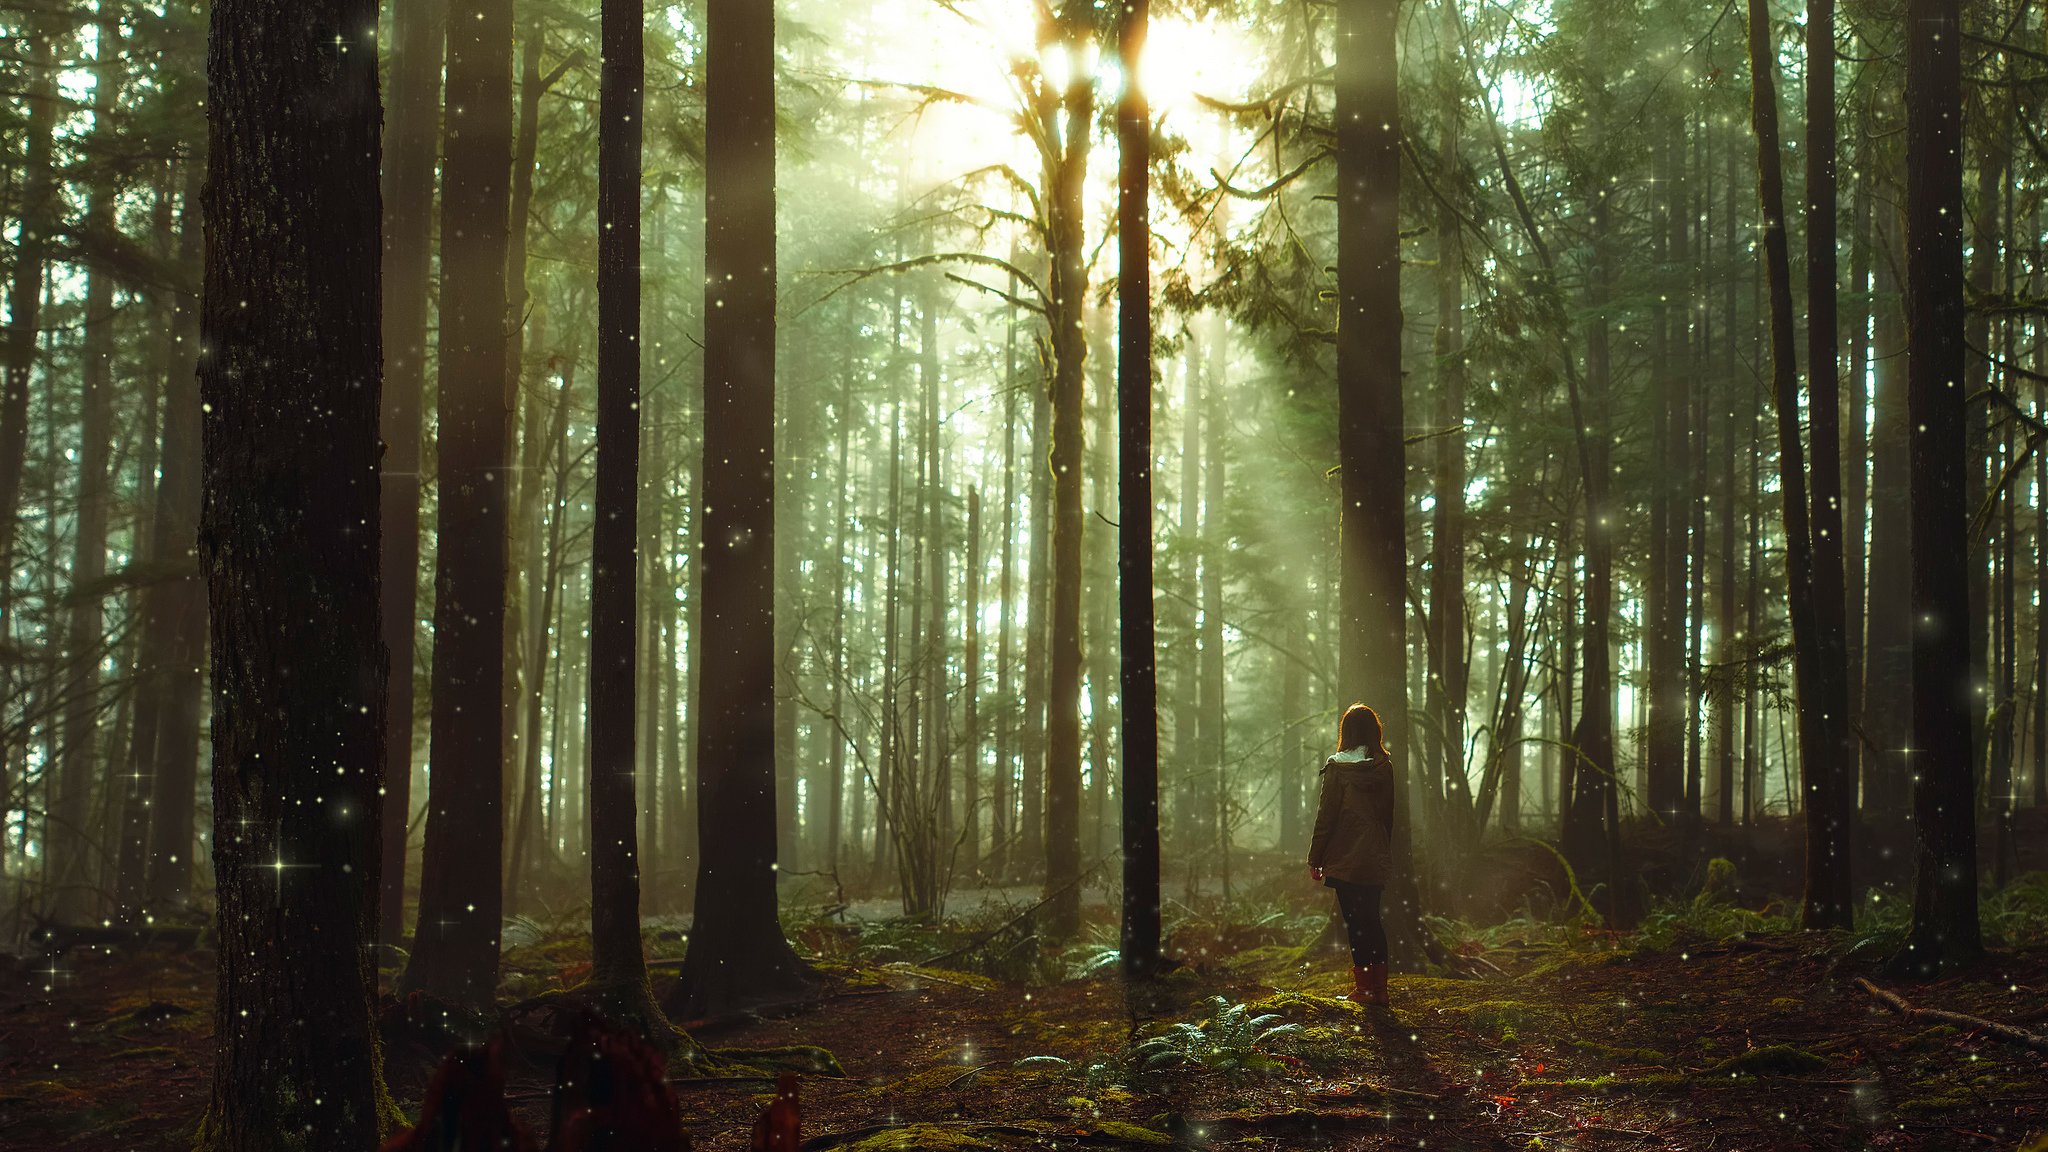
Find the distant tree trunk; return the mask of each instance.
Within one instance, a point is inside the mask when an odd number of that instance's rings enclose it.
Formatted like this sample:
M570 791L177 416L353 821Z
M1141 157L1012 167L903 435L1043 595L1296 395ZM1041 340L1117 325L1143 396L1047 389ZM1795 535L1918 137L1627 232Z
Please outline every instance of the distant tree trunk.
M1340 486L1340 560L1339 689L1342 701L1365 701L1378 710L1397 763L1410 764L1417 757L1407 714L1405 470L1399 245L1400 114L1397 77L1398 4L1393 0L1338 0L1335 75L1338 246L1336 352ZM1397 799L1394 874L1389 885L1396 964L1413 965L1420 954L1419 899L1410 870L1406 799Z
M900 396L890 405L891 417L889 460L888 537L885 567L884 630L882 670L880 759L872 782L875 793L873 867L878 873L889 858L888 844L894 819L895 777L901 755L901 711L898 700L899 682L900 549L902 545L902 401ZM900 318L900 297L895 310Z
M1119 669L1116 582L1117 546L1116 529L1107 522L1109 509L1116 505L1118 480L1112 446L1115 440L1115 338L1107 331L1108 309L1096 309L1098 339L1092 353L1099 357L1093 408L1094 425L1088 454L1094 516L1086 527L1087 567L1085 578L1087 687L1090 705L1088 732L1089 784L1087 855L1100 857L1107 849L1113 819L1114 743L1120 731L1112 701Z
M1051 470L1048 462L1051 430L1050 401L1046 382L1040 381L1034 388L1031 457L1031 513L1024 665L1024 729L1021 744L1023 763L1020 781L1021 829L1010 873L1017 876L1042 876L1045 863L1044 801L1045 797L1048 614L1051 600Z
M204 447L201 549L212 621L214 860L219 950L212 1096L197 1144L207 1150L261 1152L316 1143L333 1149L375 1147L389 1109L374 1018L385 659L379 636L377 532L364 530L379 515L379 108L372 0L215 0L212 10L207 101L212 171L204 193L207 246L199 385Z
M98 587L106 572L112 432L113 276L98 260L86 264L79 427L78 476L65 655L62 720L63 742L46 846L58 871L52 911L59 922L75 923L97 914L97 839L91 829L92 798L99 764L100 666L106 652L103 589ZM118 103L123 66L119 22L102 11L97 20L93 108L97 134L104 132ZM85 207L87 231L111 238L118 236L114 204L116 193L103 178L92 182Z
M1221 877L1227 877L1231 836L1225 763L1228 718L1224 629L1224 572L1230 531L1225 509L1227 465L1224 422L1227 409L1224 351L1220 341L1211 339L1203 365L1205 380L1203 499L1199 555L1200 559L1200 659L1197 682L1198 804L1201 815L1199 825L1207 840L1194 846Z
M201 499L201 436L197 370L200 345L200 302L197 289L204 262L202 199L206 167L200 155L186 159L178 261L194 278L175 295L171 322L176 353L167 383L153 555L180 567L176 576L153 588L157 602L148 612L145 628L162 628L156 674L161 676L161 709L149 755L150 797L147 862L144 879L145 900L158 908L172 909L187 900L193 872L196 798L207 624L205 586L195 560Z
M511 0L478 0L474 19L450 20L447 48L446 119L440 230L441 256L436 583L430 715L430 785L414 946L401 985L473 1009L491 1004L497 985L502 900L504 623L507 567L506 451L509 415L505 392L509 185L512 136Z
M529 586L540 589L541 602L533 617L529 641L528 678L523 695L525 744L522 769L519 808L515 818L507 873L510 890L531 890L539 887L530 872L542 857L540 830L540 778L542 762L543 703L552 647L548 627L557 617L563 570L563 535L566 520L568 472L566 422L570 399L566 384L553 408L546 438L552 445L554 488L548 510L547 536L543 545L538 529L531 532L532 548L540 559L529 563ZM525 485L539 491L542 473L537 466ZM559 759L551 792L561 790ZM556 670L557 690L562 675ZM508 908L513 900L508 890Z
M590 799L592 994L609 1014L652 1038L669 1039L673 1034L652 995L642 950L634 711L638 693L639 481L641 333L641 210L644 19L641 0L604 0L601 9L602 62L599 99L597 265L598 321L597 453L593 505L589 697L590 735L587 786Z
M1152 399L1152 342L1149 199L1151 117L1142 86L1127 82L1118 107L1119 174L1118 377L1118 552L1117 575L1120 654L1123 886L1119 957L1128 979L1149 979L1160 962L1161 874L1159 827L1156 657L1153 596ZM1126 77L1137 77L1149 26L1149 0L1127 0L1119 27L1119 50Z
M417 0L392 4L391 91L389 118L385 128L383 296L384 372L381 532L382 639L389 657L382 806L383 845L379 940L392 946L402 939L414 736L414 655L420 536L422 421L435 169L439 145L439 97L446 34L446 0Z
M1443 776L1444 815L1455 843L1476 839L1475 810L1464 758L1466 714L1470 674L1466 645L1467 618L1465 576L1467 438L1464 431L1466 372L1462 316L1464 251L1461 214L1448 198L1438 204L1435 221L1437 239L1436 326L1433 341L1436 415L1431 453L1432 514L1428 660L1429 666L1425 708L1430 717L1438 763L1428 769ZM1437 185L1447 191L1459 185L1462 88L1456 79L1442 83ZM1445 6L1446 44L1456 44L1456 15Z
M1585 391L1581 412L1574 415L1582 431L1580 447L1585 495L1584 590L1580 716L1572 735L1570 786L1564 790L1561 838L1564 853L1578 871L1582 885L1598 879L1606 883L1609 921L1619 919L1614 858L1609 849L1619 832L1609 820L1616 808L1615 697L1611 652L1614 549L1609 492L1611 428L1611 346L1607 322L1609 201L1603 192L1595 192L1591 263L1588 275Z
M1683 416L1686 399L1676 366L1682 359L1684 308L1676 319L1681 332L1674 341L1671 310L1662 298L1652 304L1653 456L1660 463L1653 466L1643 642L1648 685L1644 753L1644 802L1657 820L1673 823L1679 816L1683 791L1684 708L1682 675L1684 611L1683 563L1686 510L1677 462L1687 459ZM1672 196L1661 196L1652 208L1652 261L1667 268L1683 261L1681 214ZM1654 167L1662 192L1675 192L1681 185L1668 136L1657 145Z
M1923 975L1973 960L1982 950L1978 913L1974 779L1970 760L1969 555L1965 473L1971 459L1964 435L1968 398L1957 384L1965 378L1960 18L1958 0L1908 0L1906 11L1907 220L1905 293L1909 330L1908 398L1911 475L1911 618L1925 622L1912 631L1914 787L1918 866L1912 925L1896 966Z
M56 47L61 38L48 16L34 17L28 40L25 151L17 216L19 220L9 292L5 356L5 391L0 396L0 571L12 571L18 528L28 428L29 387L35 367L50 233L59 223L53 160L53 136L58 114ZM6 617L12 628L12 605L8 602ZM0 596L5 596L4 582L0 582Z
M1793 304L1785 220L1775 78L1777 54L1766 0L1749 0L1750 63L1753 88L1752 123L1758 146L1763 251L1769 299L1769 340L1778 437L1779 482L1786 542L1787 605L1792 637L1807 834L1803 925L1810 928L1838 927L1849 913L1846 825L1836 811L1846 748L1839 736L1846 730L1845 676L1830 674L1842 661L1839 629L1830 637L1821 624L1818 600L1840 601L1839 509L1833 518L1832 568L1824 572L1819 537L1829 529L1826 521L1816 520L1807 498L1808 476L1801 437ZM1816 393L1813 416L1815 451L1836 466L1834 484L1816 460L1815 495L1839 482L1833 394L1823 404Z
M1177 605L1169 620L1182 626L1174 662L1173 760L1175 765L1173 828L1177 848L1205 844L1206 810L1199 800L1201 771L1199 617L1200 504L1202 456L1202 405L1201 372L1198 364L1199 334L1191 332L1182 366L1180 489L1176 529L1179 557L1169 577L1175 587ZM1191 852L1191 873L1201 855Z
M1084 536L1084 366L1086 343L1083 325L1087 287L1084 193L1095 110L1094 78L1077 72L1057 95L1060 107L1042 117L1047 130L1063 117L1059 154L1048 157L1047 202L1050 274L1049 340L1053 375L1050 392L1051 556L1045 781L1045 855L1046 931L1055 939L1071 938L1080 928L1081 889L1080 804L1080 696L1082 676L1081 603ZM1041 39L1060 39L1078 60L1094 9L1080 0L1067 0L1051 31L1041 32Z
M970 870L980 861L983 757L978 704L981 684L980 647L980 612L983 571L981 552L981 503L979 487L970 487L968 495L968 513L966 529L966 565L963 576L966 611L962 621L963 641L963 720L962 745L966 754L964 764L961 842L965 849L965 863Z
M1906 257L1898 204L1882 201L1876 205L1875 233L1882 255L1875 265L1872 332L1874 375L1870 549L1869 570L1894 574L1911 570L1910 443L1906 326L1900 277ZM1866 713L1862 812L1894 825L1906 812L1913 766L1908 749L1913 748L1911 588L1906 579L1871 580L1867 606L1868 627L1863 669L1863 698L1871 704ZM1892 868L1888 879L1902 876L1903 868Z
M1018 397L1022 387L1018 380L1016 360L1017 317L1014 305L1006 308L1004 396L1003 491L996 669L997 673L995 731L996 759L991 791L990 848L984 871L997 882L1007 876L1016 820L1012 789L1014 762L1012 749L1018 711L1013 690L1011 644L1014 618L1016 503L1016 437ZM1015 275L1011 276L1010 295L1016 296L1017 286Z
M705 404L698 630L694 655L703 661L695 711L699 853L691 947L667 1010L688 1019L788 996L806 987L807 970L785 940L777 917L774 773L774 421L776 309L774 11L750 0L710 0L706 29L706 285L704 351Z
M1866 138L1857 151L1851 214L1851 265L1849 285L1849 384L1844 435L1844 585L1847 616L1845 636L1847 680L1853 758L1848 765L1851 795L1855 796L1855 780L1866 779L1871 750L1868 740L1870 718L1864 704L1868 610L1868 534L1870 530L1870 362L1872 185L1877 169L1867 121L1857 121L1858 136Z
M1834 0L1810 0L1807 20L1806 131L1808 378L1812 447L1812 605L1815 633L1815 697L1808 706L1821 708L1816 733L1824 743L1820 757L1806 756L1807 885L1801 921L1808 927L1850 928L1854 901L1851 873L1852 831L1856 801L1856 748L1851 720L1845 563L1838 307L1835 48Z
M935 862L940 877L951 874L953 838L950 715L947 687L946 611L951 595L947 576L945 524L949 506L944 446L940 433L944 410L937 293L928 290L921 305L920 366L926 397L924 454L928 460L925 488L930 504L925 543L930 563L928 595L917 609L928 612L926 648L919 657L925 681L924 761L931 791L928 801L937 835Z
M846 729L837 727L844 724L844 701L847 675L846 658L846 603L850 589L848 578L851 517L849 492L853 486L849 465L853 424L853 373L849 371L841 375L841 388L836 414L838 449L835 527L833 531L835 592L832 640L832 710L835 729L831 743L828 826L825 837L825 859L822 867L835 873L841 864L841 838L844 830Z
M158 450L139 464L138 475L148 481L161 468L164 482L143 484L137 503L150 509L141 556L155 572L155 579L139 594L133 725L127 750L129 778L120 831L116 902L121 914L130 916L142 907L149 863L149 823L157 797L155 767L171 683L179 681L170 666L181 621L172 612L180 598L197 606L196 627L204 628L203 594L191 556L198 511L198 409L195 353L198 345L196 288L203 273L203 225L199 203L204 167L198 155L185 155L170 166L183 182L174 263L180 281L163 288L155 321L163 326L164 409ZM186 778L185 842L191 842L191 777ZM166 228L170 214L168 181L158 208ZM137 526L137 542L144 540L144 528Z

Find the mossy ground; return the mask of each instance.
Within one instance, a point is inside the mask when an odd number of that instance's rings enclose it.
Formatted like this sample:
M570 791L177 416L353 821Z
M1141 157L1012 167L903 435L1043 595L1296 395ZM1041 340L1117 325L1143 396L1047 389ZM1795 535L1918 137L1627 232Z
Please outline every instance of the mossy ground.
M1173 976L1138 1001L1109 973L1060 979L1058 955L1011 961L1031 982L1006 979L967 959L923 967L959 929L875 931L885 955L870 958L842 932L824 949L825 998L800 1013L704 1029L696 1039L733 1064L803 1068L804 1134L856 1152L1163 1146L1359 1148L1896 1149L2015 1148L2048 1129L2048 1064L2039 1055L1950 1026L1931 1027L1886 1013L1852 984L1877 963L1836 940L1783 933L1713 941L1666 931L1653 941L1587 931L1480 947L1479 978L1396 976L1392 1010L1365 1010L1340 998L1349 983L1343 960L1274 938L1275 929L1235 931L1211 922ZM206 1102L214 980L208 955L153 952L130 956L77 954L8 971L0 991L0 1149L182 1149ZM2038 1029L2048 1029L2048 950L2032 943L1937 984L1901 989L1911 1000ZM740 1149L771 1088L763 1079L689 1079L677 1086L697 1148ZM575 986L587 954L572 938L529 940L507 957L506 1004ZM538 1129L546 1126L547 1036L514 1030L510 1074L517 1105ZM388 1050L391 1090L404 1108L415 1108L435 1053L409 1039ZM1253 1045L1262 1060L1188 1060L1148 1071L1144 1041L1177 1033L1186 1047ZM1225 1026L1223 1010L1240 1005L1240 1021L1274 1018L1239 1035ZM657 993L675 969L656 967Z

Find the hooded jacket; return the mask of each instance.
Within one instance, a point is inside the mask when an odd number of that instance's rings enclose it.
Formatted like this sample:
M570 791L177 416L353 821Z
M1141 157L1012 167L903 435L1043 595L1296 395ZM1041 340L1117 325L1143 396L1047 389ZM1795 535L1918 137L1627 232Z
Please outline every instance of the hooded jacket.
M1352 748L1329 757L1321 772L1321 791L1308 862L1311 867L1323 869L1325 881L1373 886L1385 885L1390 871L1395 778L1390 760L1363 748Z

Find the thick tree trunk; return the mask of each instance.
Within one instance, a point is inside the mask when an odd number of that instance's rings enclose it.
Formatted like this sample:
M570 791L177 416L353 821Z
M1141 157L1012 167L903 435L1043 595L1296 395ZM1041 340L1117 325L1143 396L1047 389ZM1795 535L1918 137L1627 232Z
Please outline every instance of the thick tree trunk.
M644 81L642 0L604 0L601 10L597 245L598 339L597 455L593 505L589 709L591 723L587 783L591 808L592 994L610 1015L654 1039L669 1040L673 1034L653 998L642 951L640 920L641 866L637 841L634 708L638 693L639 466L641 338L641 194Z
M1908 0L1906 10L1907 223L1905 283L1909 338L1908 393L1911 493L1912 619L1925 622L1912 631L1913 771L1918 867L1912 926L1897 966L1923 975L1970 961L1982 952L1978 914L1974 778L1970 761L1969 525L1966 474L1971 458L1964 439L1968 398L1957 384L1965 378L1962 166L1963 158L1959 6L1957 0Z
M1050 392L1051 551L1045 773L1045 857L1046 929L1056 940L1071 937L1080 928L1081 884L1080 796L1082 644L1081 639L1082 559L1085 543L1083 502L1085 313L1087 285L1084 194L1095 110L1094 77L1075 75L1058 95L1059 106L1042 117L1048 133L1063 119L1058 155L1048 157L1047 201L1050 274L1048 319L1053 377ZM1094 10L1079 0L1069 0L1042 39L1061 39L1074 59L1080 59Z
M385 128L383 295L384 367L381 532L382 637L388 655L385 754L381 816L383 845L379 940L389 946L402 938L413 761L416 604L419 559L422 425L435 168L439 147L439 97L446 33L446 0L393 3L390 114Z
M1152 401L1152 338L1149 211L1150 111L1141 85L1127 83L1117 110L1119 151L1118 398L1118 522L1117 575L1120 654L1123 886L1119 955L1127 978L1144 979L1154 975L1160 960L1161 918L1156 659L1153 594ZM1137 77L1148 30L1150 0L1128 0L1119 27L1119 51L1126 76Z
M28 38L25 149L13 267L9 288L4 393L0 393L0 571L12 571L18 528L28 428L29 388L36 364L49 234L59 223L53 160L53 136L59 110L56 49L61 38L47 17L37 17ZM12 629L12 604L6 604L8 626Z
M479 0L473 19L450 20L448 41L441 229L437 559L430 720L430 785L414 946L401 985L471 1009L489 1006L496 993L502 901L504 628L507 565L506 448L508 432L506 340L509 185L512 125L510 0Z
M1397 764L1416 760L1407 704L1405 475L1399 243L1400 120L1397 55L1398 25L1396 0L1339 0L1336 15L1339 46L1335 63L1338 245L1336 351L1340 485L1339 533L1340 549L1339 693L1343 701L1368 702L1378 711ZM1411 870L1405 783L1397 788L1394 873L1390 883L1390 925L1397 965L1412 966L1420 960L1419 900Z
M668 1011L690 1018L796 994L806 986L807 970L784 939L777 916L774 769L774 418L776 309L774 11L750 0L710 0L706 30L706 284L704 354L705 406L698 632L694 652L706 673L698 678L695 720L699 854L691 946Z
M219 962L212 1097L197 1143L210 1151L375 1147L388 1114L374 1014L385 660L378 629L378 511L380 346L376 6L371 0L214 0L207 92L212 170L205 194L207 249L200 383L204 452L200 545L212 620L214 837Z
M1825 743L1820 758L1808 757L1806 780L1807 869L1802 923L1809 927L1849 928L1853 918L1851 855L1858 761L1850 708L1848 624L1846 593L1837 280L1837 213L1834 0L1809 0L1807 23L1806 130L1808 377L1812 449L1812 591L1816 652L1818 734Z

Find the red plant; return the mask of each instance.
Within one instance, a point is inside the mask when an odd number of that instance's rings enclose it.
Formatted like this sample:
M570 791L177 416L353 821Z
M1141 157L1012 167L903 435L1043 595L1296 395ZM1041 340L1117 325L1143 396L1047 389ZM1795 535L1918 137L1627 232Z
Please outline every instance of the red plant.
M778 1076L776 1096L757 1122L753 1130L750 1152L797 1152L800 1146L800 1112L797 1075L785 1072Z

